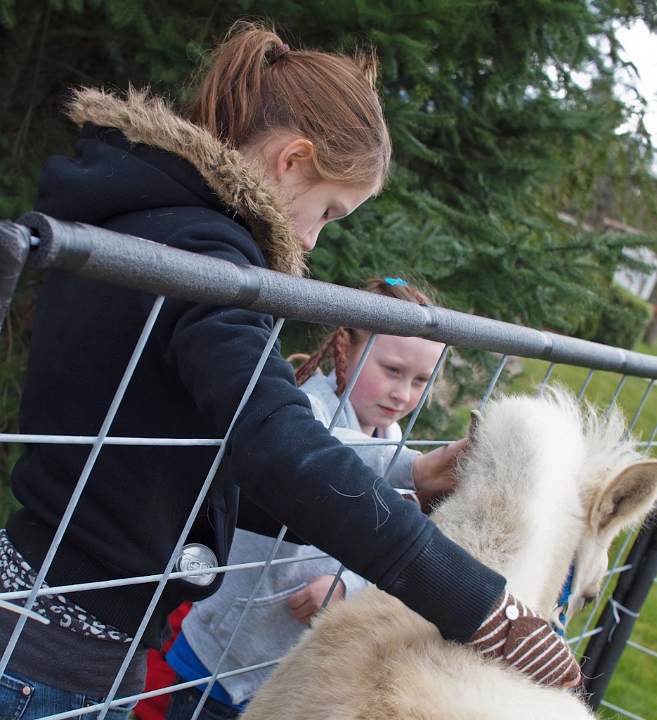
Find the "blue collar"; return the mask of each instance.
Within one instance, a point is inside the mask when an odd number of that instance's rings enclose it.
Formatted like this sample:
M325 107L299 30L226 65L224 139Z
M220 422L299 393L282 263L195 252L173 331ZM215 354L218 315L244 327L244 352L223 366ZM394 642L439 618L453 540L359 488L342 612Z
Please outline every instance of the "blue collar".
M561 609L559 616L559 620L563 627L565 625L569 598L572 592L572 582L574 574L575 566L573 561L570 566L568 574L561 591L556 607ZM564 630L560 627L554 627L555 631L562 637L564 634Z

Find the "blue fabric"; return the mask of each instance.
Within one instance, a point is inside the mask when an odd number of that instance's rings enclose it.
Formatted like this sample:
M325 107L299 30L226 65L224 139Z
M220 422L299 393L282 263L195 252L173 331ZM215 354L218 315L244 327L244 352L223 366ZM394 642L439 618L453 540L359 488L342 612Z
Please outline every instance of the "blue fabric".
M183 632L181 632L166 656L166 661L184 681L193 681L213 674L201 662L189 644ZM228 706L241 710L245 708L249 701L245 701L238 705L233 704L229 695L219 682L215 683L209 696ZM207 685L198 685L198 690L202 693ZM185 692L178 692L174 698L178 695L183 696Z
M191 720L202 696L202 691L195 688L173 692L167 709L166 720ZM205 720L227 720L238 717L241 711L233 706L228 705L209 696L206 701L199 716ZM183 678L178 675L175 682L183 682Z
M557 602L557 608L561 608L561 612L559 614L559 620L563 627L565 626L567 615L568 603L572 590L572 582L574 574L575 566L573 561L570 566L569 572L563 587L558 601ZM552 623L553 628L560 636L564 636L564 628L556 626Z
M65 691L56 688L33 680L12 670L8 670L0 679L0 717L15 720L34 720L54 714L66 712L101 703L104 699ZM136 703L132 702L128 706L111 708L108 712L106 717L110 720L125 720ZM77 716L85 720L94 720L99 716L98 712Z

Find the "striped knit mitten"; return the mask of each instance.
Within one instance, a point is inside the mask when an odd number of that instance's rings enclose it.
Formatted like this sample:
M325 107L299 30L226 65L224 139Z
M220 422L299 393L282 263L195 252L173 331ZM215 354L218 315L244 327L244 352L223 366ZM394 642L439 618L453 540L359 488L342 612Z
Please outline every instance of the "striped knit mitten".
M500 659L511 666L528 675L532 680L547 686L572 683L580 678L580 669L571 651L566 643L541 616L513 598L505 589L489 615L479 628L469 643L483 654Z

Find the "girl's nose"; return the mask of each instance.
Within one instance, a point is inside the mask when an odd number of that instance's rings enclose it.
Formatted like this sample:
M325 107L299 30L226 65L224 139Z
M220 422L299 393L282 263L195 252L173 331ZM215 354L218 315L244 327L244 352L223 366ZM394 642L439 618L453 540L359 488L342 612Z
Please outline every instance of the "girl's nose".
M396 402L404 404L408 403L410 399L410 383L403 381L395 383L391 391L390 395Z

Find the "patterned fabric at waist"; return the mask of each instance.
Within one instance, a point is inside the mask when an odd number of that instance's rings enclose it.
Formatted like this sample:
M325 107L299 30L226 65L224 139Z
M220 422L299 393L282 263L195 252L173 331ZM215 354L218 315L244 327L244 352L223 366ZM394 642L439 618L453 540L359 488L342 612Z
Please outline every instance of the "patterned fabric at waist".
M62 595L47 594L37 597L32 610L57 625L83 635L103 640L126 643L131 642L133 638L114 627L104 623ZM33 587L38 575L13 545L8 537L5 529L0 529L0 582L4 591L10 592L28 590ZM45 582L43 588L49 587Z

